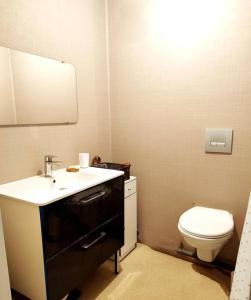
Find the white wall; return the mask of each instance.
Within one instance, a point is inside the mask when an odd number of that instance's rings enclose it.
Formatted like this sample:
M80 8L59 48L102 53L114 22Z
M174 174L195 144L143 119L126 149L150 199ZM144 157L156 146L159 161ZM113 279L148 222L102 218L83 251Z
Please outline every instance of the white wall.
M34 175L43 168L43 156L47 154L56 154L59 160L70 164L78 162L78 152L90 152L91 157L98 153L106 160L111 158L110 142L109 107L107 89L106 40L105 15L105 1L93 0L76 0L70 1L66 0L44 1L35 0L31 1L21 0L6 1L0 0L0 45L31 53L72 63L76 69L78 92L78 123L74 125L11 127L0 127L0 183L6 182Z
M181 213L195 205L199 205L229 210L234 216L236 230L233 238L222 253L223 258L234 262L237 252L251 184L251 29L251 2L247 0L240 1L236 0L109 0L109 19L112 125L112 148L114 161L128 161L132 163L132 173L138 177L139 215L139 237L145 243L164 250L177 250L181 240L177 227L178 220ZM204 154L205 132L206 127L218 128L234 128L233 155Z

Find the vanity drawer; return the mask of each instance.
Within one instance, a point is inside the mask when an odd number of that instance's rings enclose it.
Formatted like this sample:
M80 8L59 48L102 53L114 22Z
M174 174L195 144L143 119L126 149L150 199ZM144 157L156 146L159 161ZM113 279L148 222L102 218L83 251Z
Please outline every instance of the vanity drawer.
M136 193L136 180L132 180L132 181L125 182L125 189L124 194L125 192L125 197L127 197L134 193Z
M124 182L122 176L112 180L71 196L46 206L40 207L40 212L42 228L44 255L46 260L55 255L60 251L69 246L80 238L90 233L103 224L118 214L123 212L124 202L123 196L124 192Z
M89 275L101 264L111 256L124 245L124 215L121 214L102 226L97 230L91 234L81 239L68 249L57 255L46 263L46 274L47 272L46 280L48 295L48 300L57 300L61 299L71 290L80 286Z

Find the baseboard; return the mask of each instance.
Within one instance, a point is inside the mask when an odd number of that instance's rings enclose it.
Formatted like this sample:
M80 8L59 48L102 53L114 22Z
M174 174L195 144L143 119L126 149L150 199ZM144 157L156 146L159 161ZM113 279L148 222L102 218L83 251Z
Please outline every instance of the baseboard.
M183 250L185 249L172 250L164 249L160 247L150 247L153 249L158 251L175 257L204 267L210 268L214 268L218 269L222 271L230 276L231 272L234 270L235 266L233 263L216 260L214 262L210 263L199 260L196 256L189 251Z

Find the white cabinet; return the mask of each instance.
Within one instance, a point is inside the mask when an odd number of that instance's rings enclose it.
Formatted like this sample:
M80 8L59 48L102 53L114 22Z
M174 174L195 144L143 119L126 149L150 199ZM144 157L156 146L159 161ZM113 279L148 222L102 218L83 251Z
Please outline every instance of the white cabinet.
M124 202L125 208L124 213L125 223L125 243L123 247L122 247L120 251L119 258L120 261L127 255L136 247L137 239L137 203L136 182L136 177L131 176L129 180L125 181L125 197Z
M1 276L0 285L0 299L9 300L11 300L11 294L10 287L8 270L6 258L5 247L3 232L2 225L1 212L0 215L0 272Z

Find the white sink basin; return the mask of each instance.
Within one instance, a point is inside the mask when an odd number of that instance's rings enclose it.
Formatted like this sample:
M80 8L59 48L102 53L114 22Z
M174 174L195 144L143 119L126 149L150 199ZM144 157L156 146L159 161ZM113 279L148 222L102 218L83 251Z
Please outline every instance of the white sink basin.
M65 170L56 172L54 172L54 176L53 177L56 182L55 181L55 185L61 185L70 186L75 185L79 183L88 182L95 180L96 180L101 177L102 177L102 175L98 173L91 173L90 171L88 172L89 167L88 169L78 172L74 173L75 172L66 172Z
M105 169L94 168L81 169L77 173L67 172L63 169L53 172L53 178L41 176L35 176L25 179L1 185L0 186L0 196L3 196L28 202L37 205L45 205L81 191L101 183L117 177L123 175L122 171L109 170Z

